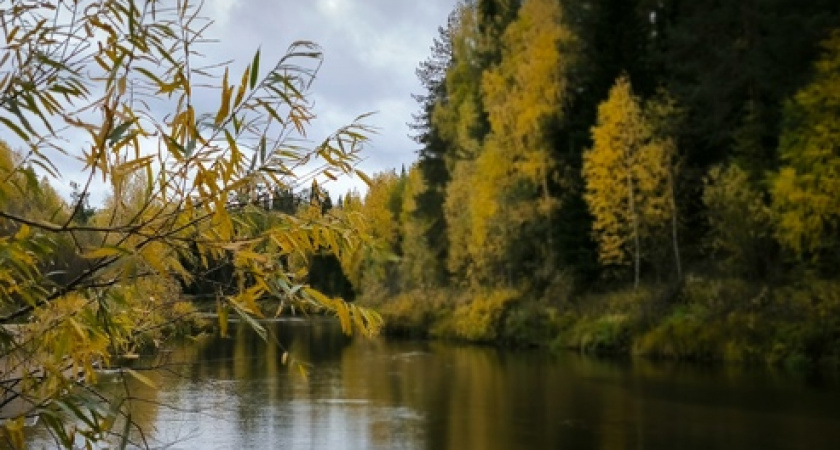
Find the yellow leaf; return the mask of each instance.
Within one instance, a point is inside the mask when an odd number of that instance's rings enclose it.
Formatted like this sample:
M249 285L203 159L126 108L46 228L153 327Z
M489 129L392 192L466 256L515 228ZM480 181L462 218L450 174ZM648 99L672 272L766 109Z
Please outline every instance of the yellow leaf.
M5 434L11 442L13 448L24 449L25 445L24 424L25 418L22 416L12 419L7 419L3 425L5 429Z
M368 186L372 186L373 185L373 181L363 172L359 170L355 170L355 174L360 177L364 183Z
M226 68L223 78L223 82L221 92L221 103L215 119L214 124L217 126L221 125L230 112L231 91L229 87L228 79L229 73L228 69Z
M125 367L127 368L123 368L126 372L149 388L153 389L157 389L156 384L149 378L132 369Z
M31 230L29 226L25 224L23 224L17 232L14 237L15 240L23 240L27 239L30 235L31 234Z
M129 253L125 249L118 247L110 246L106 246L85 253L83 257L87 259L94 259L105 258L122 254Z

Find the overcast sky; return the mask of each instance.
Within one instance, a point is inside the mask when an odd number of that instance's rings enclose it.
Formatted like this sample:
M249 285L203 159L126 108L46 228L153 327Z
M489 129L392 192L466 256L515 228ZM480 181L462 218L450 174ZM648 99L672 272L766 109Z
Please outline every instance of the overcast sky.
M325 59L313 89L317 117L309 133L310 139L319 140L362 113L377 112L366 122L378 129L363 155L365 161L359 166L369 173L407 166L416 159L417 144L408 137L409 130L406 124L419 107L410 94L423 92L414 72L419 63L430 55L430 45L458 0L206 0L203 14L216 21L207 34L219 41L202 49L212 60L235 59L243 65L249 63L257 47L262 49L262 65L266 67L280 58L291 43L298 40L314 41L322 47ZM326 187L334 197L354 186L363 191L363 183L344 180Z

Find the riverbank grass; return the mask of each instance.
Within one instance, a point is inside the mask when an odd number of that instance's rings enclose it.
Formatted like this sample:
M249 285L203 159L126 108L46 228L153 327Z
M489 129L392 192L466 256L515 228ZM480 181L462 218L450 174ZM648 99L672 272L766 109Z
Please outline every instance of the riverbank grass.
M785 286L773 286L740 280L692 277L678 286L651 285L569 297L562 302L530 298L514 289L484 290L480 291L435 289L410 291L391 299L380 299L372 304L385 317L385 334L414 338L431 338L493 344L507 346L542 346L554 349L569 349L585 353L622 355L679 360L710 361L781 366L796 369L818 366L840 368L840 282L820 280Z

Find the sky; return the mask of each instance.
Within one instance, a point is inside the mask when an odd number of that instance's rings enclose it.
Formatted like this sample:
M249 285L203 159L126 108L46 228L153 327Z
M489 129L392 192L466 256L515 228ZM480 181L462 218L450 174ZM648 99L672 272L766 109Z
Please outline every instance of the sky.
M423 92L415 73L418 64L430 56L430 46L458 0L206 0L202 14L215 21L206 34L219 42L206 45L202 50L210 60L234 59L240 66L249 63L257 48L261 50L261 66L266 67L280 58L292 42L300 40L312 41L320 45L324 54L324 61L312 90L316 116L308 133L310 139L317 142L363 113L376 113L364 122L378 129L362 153L363 162L358 166L369 174L410 165L416 158L417 144L410 139L408 124L419 107L410 94ZM359 180L342 179L324 186L334 198L352 188L365 192L364 184Z

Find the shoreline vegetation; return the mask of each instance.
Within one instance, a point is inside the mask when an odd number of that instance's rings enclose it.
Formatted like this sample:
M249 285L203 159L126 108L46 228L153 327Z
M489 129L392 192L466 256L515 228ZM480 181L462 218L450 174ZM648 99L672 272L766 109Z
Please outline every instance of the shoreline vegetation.
M582 294L554 300L528 298L512 290L487 291L480 293L439 289L410 291L390 299L362 300L364 304L377 309L385 320L383 334L397 338L441 339L506 347L539 347L554 351L569 350L584 354L640 357L657 359L761 365L798 370L817 368L835 370L840 369L840 284L833 281L816 281L806 284L774 287L735 279L709 279L688 277L682 286L645 285L599 293Z

